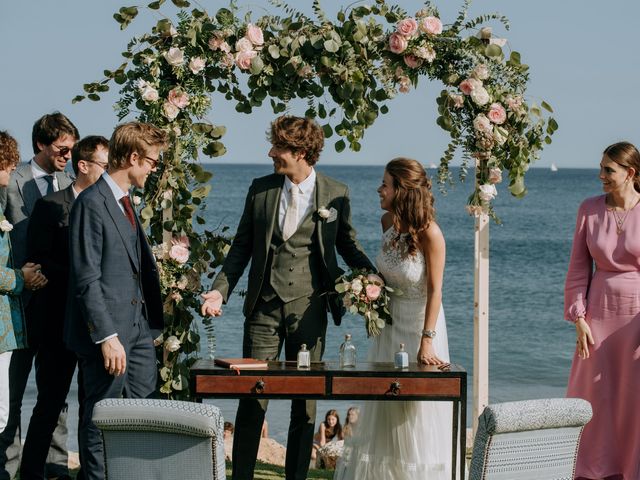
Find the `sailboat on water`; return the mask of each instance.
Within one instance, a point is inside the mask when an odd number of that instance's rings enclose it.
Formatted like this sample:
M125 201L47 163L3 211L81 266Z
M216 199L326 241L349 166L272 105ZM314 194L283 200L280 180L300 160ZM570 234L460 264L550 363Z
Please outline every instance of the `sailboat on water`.
M550 167L550 171L553 172L557 172L558 170L558 168L555 163L552 162L551 166Z

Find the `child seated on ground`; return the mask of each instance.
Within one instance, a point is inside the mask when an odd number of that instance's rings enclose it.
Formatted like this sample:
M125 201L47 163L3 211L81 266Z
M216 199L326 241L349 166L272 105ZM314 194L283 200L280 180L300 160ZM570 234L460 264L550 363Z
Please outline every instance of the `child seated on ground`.
M325 420L320 424L319 429L314 437L314 441L311 459L316 461L317 455L317 451L328 443L335 441L343 440L343 434L338 412L333 409L327 412L325 416Z

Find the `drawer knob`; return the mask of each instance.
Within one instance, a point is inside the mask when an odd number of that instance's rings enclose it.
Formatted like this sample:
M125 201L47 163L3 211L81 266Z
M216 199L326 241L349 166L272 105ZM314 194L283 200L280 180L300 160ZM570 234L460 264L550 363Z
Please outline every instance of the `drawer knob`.
M399 395L401 389L401 385L399 381L395 380L397 381L392 382L387 393L391 395L395 396Z
M260 394L261 394L264 392L265 384L264 380L261 379L256 382L254 389L255 389L255 393Z

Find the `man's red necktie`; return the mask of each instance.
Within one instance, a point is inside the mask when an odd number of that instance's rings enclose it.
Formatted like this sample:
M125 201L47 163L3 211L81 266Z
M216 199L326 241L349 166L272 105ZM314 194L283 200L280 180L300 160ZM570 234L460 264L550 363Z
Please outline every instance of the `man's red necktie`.
M125 196L120 199L122 203L124 208L125 214L131 225L134 230L136 227L135 216L131 203L130 199L128 195Z

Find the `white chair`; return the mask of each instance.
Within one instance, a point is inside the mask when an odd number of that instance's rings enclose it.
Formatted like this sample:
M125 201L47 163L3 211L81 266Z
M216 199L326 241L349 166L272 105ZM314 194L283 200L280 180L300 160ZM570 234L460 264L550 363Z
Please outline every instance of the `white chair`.
M106 480L176 480L192 480L225 479L225 460L222 416L218 408L209 405L190 402L148 399L105 399L94 405L93 420L102 433L104 448Z
M581 433L584 426L591 419L592 411L590 404L586 400L572 398L546 399L503 403L487 406L480 417L474 444L469 480L573 480L575 471L575 462Z

